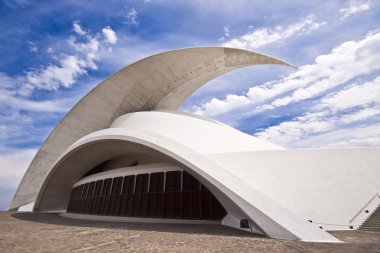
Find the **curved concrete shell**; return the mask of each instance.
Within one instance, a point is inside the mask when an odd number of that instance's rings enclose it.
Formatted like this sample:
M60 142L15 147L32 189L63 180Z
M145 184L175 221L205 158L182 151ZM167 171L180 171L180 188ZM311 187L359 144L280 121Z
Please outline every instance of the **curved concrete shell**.
M325 230L342 230L357 229L380 205L379 191L380 187L380 148L344 149L319 149L289 150L253 137L221 123L205 117L174 111L190 94L212 78L237 68L257 64L289 64L268 56L237 49L210 47L177 50L155 55L139 61L114 74L91 91L70 111L51 133L37 154L21 182L10 208L22 210L33 204L35 212L65 212L70 216L91 214L93 219L104 211L87 212L89 199L95 196L104 200L100 206L108 206L108 199L126 198L137 211L135 215L126 215L114 208L107 215L137 217L141 220L156 220L156 216L141 215L143 194L153 194L155 202L158 194L168 194L166 200L169 207L165 212L174 209L174 203L186 203L178 209L194 208L198 213L203 207L222 212L217 215L204 216L200 215L158 216L162 218L181 219L189 223L199 218L274 238L327 242L339 242ZM161 190L154 190L151 178L154 173L161 173ZM86 205L85 211L70 209L74 202ZM176 179L171 178L166 170L168 166L177 173ZM203 193L210 197L203 205L200 200ZM185 188L185 182L190 182L196 186ZM157 205L153 200L143 205Z
M225 125L207 120L173 112L138 112L122 116L109 128L92 133L82 138L68 148L54 166L40 193L35 206L38 211L64 211L68 203L72 185L79 180L82 175L95 165L112 158L136 154L153 154L165 161L169 161L186 170L210 189L223 205L228 214L223 220L224 224L234 227L239 228L241 218L252 221L254 231L273 238L290 239L299 239L307 241L327 241L334 242L339 241L318 227L304 220L258 191L251 185L236 177L229 167L218 165L207 157L208 154L227 153L250 151L276 150L280 148L272 144L261 141Z
M155 110L159 109L176 110L181 103L197 89L209 81L222 74L238 68L252 65L265 64L273 64L290 65L286 62L261 54L237 49L217 47L199 47L170 51L151 56L136 62L117 72L98 85L81 100L63 119L52 132L41 147L30 165L19 186L10 205L10 209L14 209L28 203L34 202L41 187L53 164L62 153L73 143L85 135L101 129L108 128L113 121L121 115L131 112Z

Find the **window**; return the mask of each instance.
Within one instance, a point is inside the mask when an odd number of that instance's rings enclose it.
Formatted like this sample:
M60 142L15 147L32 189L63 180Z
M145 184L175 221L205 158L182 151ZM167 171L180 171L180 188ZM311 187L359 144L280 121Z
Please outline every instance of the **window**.
M209 190L194 177L188 173L183 171L170 171L168 172L160 172L149 174L145 174L131 175L123 177L110 178L83 184L73 188L68 207L68 212L72 212L119 216L150 217L160 218L191 219L221 220L227 213L221 204Z

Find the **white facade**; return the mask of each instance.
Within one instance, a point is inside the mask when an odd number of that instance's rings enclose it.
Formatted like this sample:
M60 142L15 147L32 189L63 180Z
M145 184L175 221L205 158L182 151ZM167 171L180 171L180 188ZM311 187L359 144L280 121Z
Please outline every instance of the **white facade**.
M346 149L319 149L289 150L253 137L216 121L199 116L173 111L193 91L212 78L235 68L252 64L273 63L286 64L273 58L241 50L220 48L198 48L173 51L150 57L128 67L112 76L87 95L65 118L51 134L35 158L23 179L11 205L11 210L35 201L35 211L61 212L66 210L72 187L80 181L87 172L104 161L110 161L108 171L87 177L81 181L101 176L127 172L132 174L138 167L123 166L136 159L147 164L167 163L189 173L207 187L228 212L221 222L225 225L241 229L241 220L249 220L251 226L248 230L274 238L332 242L339 241L324 230L357 228L368 215L364 210L373 209L378 205L378 194L380 186L380 148ZM151 165L145 165L140 171L149 170ZM155 164L152 169L160 170Z

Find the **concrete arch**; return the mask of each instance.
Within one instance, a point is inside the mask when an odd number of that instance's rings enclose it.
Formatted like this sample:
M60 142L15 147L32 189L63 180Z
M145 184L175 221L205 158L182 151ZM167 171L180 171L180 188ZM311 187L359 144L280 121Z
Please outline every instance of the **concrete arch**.
M269 56L244 50L219 47L201 47L169 51L145 58L130 65L112 75L97 86L78 102L54 129L45 141L37 153L24 176L18 188L10 205L10 210L35 201L40 188L48 175L54 163L67 148L80 138L88 134L108 127L118 117L126 113L162 109L175 110L189 96L197 89L209 81L224 73L247 66L261 64L277 64L291 66L287 63Z
M297 239L307 241L337 242L338 240L331 235L297 216L284 207L273 201L236 177L226 169L214 163L210 160L176 141L156 133L144 131L135 131L131 129L113 128L98 131L88 135L79 140L68 149L54 165L38 196L36 204L37 211L54 211L58 208L62 209L67 202L70 194L71 186L83 172L87 168L100 160L124 153L133 152L144 152L149 151L150 154L156 154L170 159L182 167L186 168L213 192L226 209L238 216L236 221L232 220L231 222L238 222L239 216L244 215L255 222L259 229L269 237L285 239Z

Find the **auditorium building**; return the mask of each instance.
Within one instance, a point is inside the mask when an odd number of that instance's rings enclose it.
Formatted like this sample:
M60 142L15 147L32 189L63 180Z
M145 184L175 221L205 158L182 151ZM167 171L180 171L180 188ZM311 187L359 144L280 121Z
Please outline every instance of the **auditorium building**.
M198 115L177 111L178 107L196 90L212 79L235 69L253 65L268 64L290 65L284 61L258 53L237 49L218 47L198 47L164 52L138 61L113 74L93 89L72 108L50 134L37 153L24 176L11 202L10 211L56 212L68 218L139 222L191 224L218 224L273 238L321 242L340 242L328 231L358 229L377 209L380 203L380 148L287 149L253 137L215 120Z

